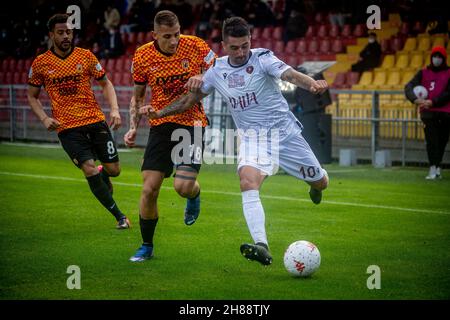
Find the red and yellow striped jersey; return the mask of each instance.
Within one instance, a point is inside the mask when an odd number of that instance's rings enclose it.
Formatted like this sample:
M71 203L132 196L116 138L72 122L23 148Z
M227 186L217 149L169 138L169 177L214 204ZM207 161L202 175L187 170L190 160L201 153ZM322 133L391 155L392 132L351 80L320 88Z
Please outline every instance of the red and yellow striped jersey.
M175 100L186 91L183 87L189 78L205 71L212 65L216 56L205 41L197 37L181 35L176 53L170 56L166 55L159 50L157 43L153 41L138 48L134 55L132 69L133 78L136 84L147 84L151 89L151 105L157 110L161 110ZM187 126L194 126L200 123L204 128L207 124L207 119L204 110L203 105L200 103L183 113L159 119L153 119L149 120L150 126L156 126L167 122L176 123Z
M53 118L59 121L61 125L57 130L59 132L66 129L82 126L105 120L105 116L96 100L91 87L91 78L98 80L102 79L106 75L104 70L93 53L85 49L75 47L69 55L63 58L54 53L51 49L40 55L34 60L30 69L28 84L36 87L44 86L51 100Z

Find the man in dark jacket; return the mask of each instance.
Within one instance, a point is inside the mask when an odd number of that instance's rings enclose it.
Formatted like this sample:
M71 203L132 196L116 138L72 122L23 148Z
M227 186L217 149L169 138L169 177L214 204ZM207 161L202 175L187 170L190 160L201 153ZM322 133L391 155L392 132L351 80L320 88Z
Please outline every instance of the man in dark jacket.
M449 138L450 132L450 69L447 63L447 53L444 47L438 46L432 49L431 58L431 64L422 70L418 71L411 81L405 87L405 91L406 97L420 108L420 117L424 124L425 139L430 169L426 179L432 179L441 178L441 169L440 167ZM427 99L418 98L414 92L414 88L420 85L425 87L428 93Z
M358 62L352 65L352 71L361 73L365 71L370 70L378 66L380 62L382 52L380 44L377 41L375 33L369 33L368 43L364 49L360 53L360 57Z

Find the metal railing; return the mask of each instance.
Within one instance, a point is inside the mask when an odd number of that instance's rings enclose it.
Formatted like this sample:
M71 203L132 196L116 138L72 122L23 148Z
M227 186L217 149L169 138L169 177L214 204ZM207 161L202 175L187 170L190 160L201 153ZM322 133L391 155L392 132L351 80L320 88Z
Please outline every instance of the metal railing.
M402 91L356 90L329 90L334 97L332 105L326 107L326 113L332 114L333 157L338 157L339 148L355 148L361 150L357 157L375 161L375 152L381 148L394 150L398 154L392 157L404 165L409 162L427 162L422 125L415 107L405 100L382 100L391 95L403 95ZM0 139L12 141L20 140L46 142L58 142L57 135L47 132L28 106L26 95L27 85L0 85ZM213 93L204 100L205 111L210 121L209 129L234 129L234 124L225 102L220 95ZM127 130L129 119L128 105L132 94L132 88L115 86L124 126L114 133L118 144L123 145L123 136ZM142 130L146 125L143 118L138 132L137 145L144 147L147 140L148 130ZM97 100L107 115L108 107L99 87L93 87ZM46 111L50 114L50 100L43 89L40 98ZM448 164L450 158L447 153L444 161ZM347 95L352 98L342 99L340 95ZM208 145L208 129L205 137Z

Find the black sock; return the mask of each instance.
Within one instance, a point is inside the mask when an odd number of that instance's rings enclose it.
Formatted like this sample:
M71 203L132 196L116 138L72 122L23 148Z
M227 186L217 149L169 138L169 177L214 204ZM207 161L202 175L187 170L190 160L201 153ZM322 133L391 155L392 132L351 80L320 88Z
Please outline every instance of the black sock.
M125 217L125 216L120 210L116 204L109 191L107 184L101 178L100 174L95 175L86 178L92 192L102 205L115 217L117 221Z
M140 215L139 217L140 223L141 235L143 240L143 244L149 246L153 246L153 238L157 222L158 222L158 218L154 219L143 219Z
M103 168L100 173L103 180L107 185L110 181L109 178L110 176L106 171L104 167Z

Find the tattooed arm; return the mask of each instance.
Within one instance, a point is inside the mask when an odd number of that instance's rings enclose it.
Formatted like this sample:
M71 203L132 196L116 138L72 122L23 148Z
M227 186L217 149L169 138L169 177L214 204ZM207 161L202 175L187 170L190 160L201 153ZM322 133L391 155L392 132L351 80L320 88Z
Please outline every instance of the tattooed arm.
M202 99L208 95L200 92L190 92L189 94L183 95L161 110L157 111L153 109L151 105L144 106L139 110L140 114L146 114L150 119L154 119L161 118L181 113L189 109L202 100Z
M328 89L328 83L324 80L315 80L309 76L301 73L297 71L292 68L290 68L281 74L281 80L289 82L297 86L310 91L312 93L316 94L320 94L324 92Z
M125 144L129 147L135 146L135 141L138 127L140 120L142 116L139 112L140 107L144 104L145 93L146 87L145 85L136 85L135 83L133 97L131 98L129 110L130 116L129 131L125 134L124 139Z

